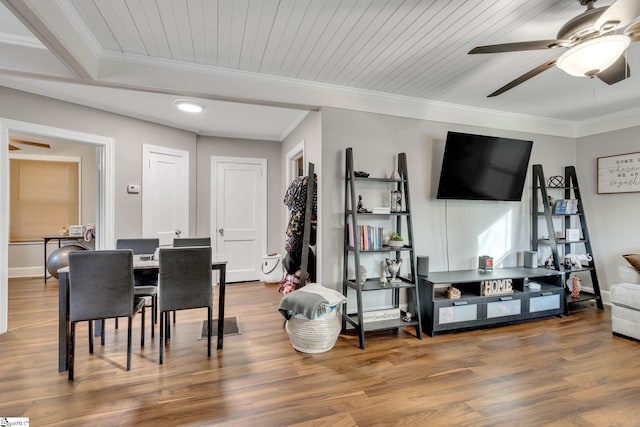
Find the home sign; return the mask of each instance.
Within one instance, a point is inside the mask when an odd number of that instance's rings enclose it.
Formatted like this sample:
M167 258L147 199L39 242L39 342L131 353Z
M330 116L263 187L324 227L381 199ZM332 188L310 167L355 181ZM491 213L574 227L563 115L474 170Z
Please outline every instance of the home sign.
M513 294L512 279L497 279L495 280L486 280L481 282L482 295L487 296L494 295Z

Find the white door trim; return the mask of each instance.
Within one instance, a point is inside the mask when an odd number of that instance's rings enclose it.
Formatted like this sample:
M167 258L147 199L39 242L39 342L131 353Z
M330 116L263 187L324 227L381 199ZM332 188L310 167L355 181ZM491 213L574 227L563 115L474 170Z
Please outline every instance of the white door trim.
M184 221L185 221L183 233L183 237L188 237L190 233L189 224L189 168L189 152L185 150L148 144L142 144L142 193L142 237L154 237L156 236L147 235L145 227L145 206L147 205L146 198L149 193L145 191L145 180L148 179L148 169L146 166L150 159L150 155L153 153L161 153L159 154L174 156L183 158L185 162L184 176L183 177L186 187L184 195L185 198L184 203L185 210Z
M8 153L9 133L15 132L70 141L76 143L88 144L96 146L98 154L97 165L98 172L96 205L96 249L105 249L114 247L115 191L115 142L113 138L103 136L8 119L0 118L0 171L0 234L0 247L8 248L9 232L9 158ZM6 333L8 329L8 255L5 249L0 257L0 334Z
M264 196L264 200L265 208L260 216L262 240L262 247L259 248L262 254L266 254L267 248L267 220L268 202L267 193L268 189L267 182L267 158L261 158L237 157L215 156L211 156L211 171L210 218L210 231L213 249L217 252L217 227L216 186L216 179L217 163L248 163L259 164L262 168L263 172L262 187L260 190ZM258 263L260 260L256 260Z
M286 185L287 189L293 180L294 176L294 172L297 168L297 161L300 157L305 158L305 140L303 139L286 153ZM304 170L304 174L306 174L308 167L306 161L303 166Z

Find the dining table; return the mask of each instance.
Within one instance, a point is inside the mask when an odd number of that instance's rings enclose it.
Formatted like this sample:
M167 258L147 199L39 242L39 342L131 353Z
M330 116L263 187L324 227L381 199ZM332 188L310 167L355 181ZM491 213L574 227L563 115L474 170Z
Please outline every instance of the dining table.
M70 342L69 299L69 266L58 269L59 297L59 318L58 339L59 343L58 348L58 371L61 372L68 370L68 362ZM217 335L217 349L221 350L223 346L225 299L226 259L223 255L213 253L211 266L213 270L219 272L218 310ZM134 255L133 266L133 270L149 270L159 272L159 261L149 256Z

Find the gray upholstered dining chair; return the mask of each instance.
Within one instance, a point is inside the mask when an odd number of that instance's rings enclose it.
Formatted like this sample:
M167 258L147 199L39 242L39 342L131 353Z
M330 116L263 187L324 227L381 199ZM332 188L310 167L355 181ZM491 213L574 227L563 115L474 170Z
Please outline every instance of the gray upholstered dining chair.
M152 318L151 336L153 339L155 330L154 326L157 322L158 310L157 306L158 282L158 273L154 270L134 270L135 290L135 295L139 297L150 297L151 305L144 306L151 308ZM116 242L116 249L131 249L134 255L152 255L159 246L159 238L131 238L129 239L118 239ZM116 320L116 329L117 327L117 318ZM144 347L144 339L142 344Z
M186 247L207 246L211 246L211 237L202 237L200 238L174 238L173 243L173 247Z
M211 247L186 247L184 248L161 248L159 252L159 286L160 334L159 363L163 364L165 337L165 329L169 324L169 312L179 310L207 307L208 335L207 339L208 357L211 357L212 311L213 307L212 286L212 252Z
M127 358L126 369L130 371L131 361L132 320L136 313L141 310L144 305L144 299L135 297L134 292L133 265L133 254L131 250L107 250L105 251L80 251L69 253L69 320L71 324L70 333L69 359L69 381L73 380L74 372L76 323L82 321L89 321L89 352L93 353L93 321L111 318L128 317L127 346ZM142 310L142 335L144 335L144 310Z
M197 237L195 238L174 238L173 243L173 247L190 247L211 246L211 237ZM168 323L166 333L168 338L170 334L170 329ZM176 313L174 310L173 315L173 323L176 323Z

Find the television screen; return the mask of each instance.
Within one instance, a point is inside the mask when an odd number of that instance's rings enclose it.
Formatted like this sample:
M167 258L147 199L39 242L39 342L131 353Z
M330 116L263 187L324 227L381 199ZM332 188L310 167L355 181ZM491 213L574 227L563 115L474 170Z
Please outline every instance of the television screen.
M492 200L509 201L520 201L528 168L529 160L533 141L521 140L453 132L448 132L437 195L438 199Z

